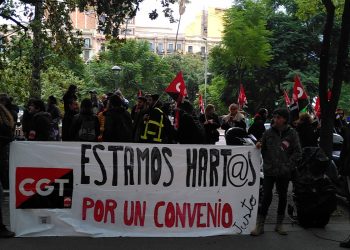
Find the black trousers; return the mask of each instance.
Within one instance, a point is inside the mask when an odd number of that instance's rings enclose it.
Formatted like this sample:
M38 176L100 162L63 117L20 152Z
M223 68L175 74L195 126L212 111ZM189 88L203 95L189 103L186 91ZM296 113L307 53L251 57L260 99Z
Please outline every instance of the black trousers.
M287 195L289 180L289 178L284 178L272 176L264 176L263 186L264 190L261 206L259 209L258 213L263 216L267 216L268 210L272 201L273 193L272 193L274 185L275 183L276 185L276 189L279 197L278 204L278 210L277 215L280 216L284 216L285 214L286 207L287 203Z

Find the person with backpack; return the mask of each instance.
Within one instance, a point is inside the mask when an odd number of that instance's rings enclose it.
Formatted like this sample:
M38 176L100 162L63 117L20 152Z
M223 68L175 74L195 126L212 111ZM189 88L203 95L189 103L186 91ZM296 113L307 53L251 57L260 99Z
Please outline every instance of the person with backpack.
M93 112L93 105L90 99L83 99L80 106L80 113L75 115L72 124L70 132L71 132L71 138L75 141L81 141L96 142L98 141L98 137L100 133L100 129L99 122L97 117Z
M109 99L108 109L104 113L105 118L104 121L103 142L132 142L132 122L131 115L122 107L123 103L122 99L117 95L112 95Z

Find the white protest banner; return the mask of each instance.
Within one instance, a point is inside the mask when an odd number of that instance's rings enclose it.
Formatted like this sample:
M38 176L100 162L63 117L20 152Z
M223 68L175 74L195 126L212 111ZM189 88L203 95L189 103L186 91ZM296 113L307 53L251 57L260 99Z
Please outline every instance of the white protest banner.
M252 147L240 147L201 145L132 144L120 143L37 142L12 142L10 152L10 200L11 228L15 231L17 236L80 236L103 237L128 236L153 237L186 237L231 234L249 234L255 225L259 196L259 151Z

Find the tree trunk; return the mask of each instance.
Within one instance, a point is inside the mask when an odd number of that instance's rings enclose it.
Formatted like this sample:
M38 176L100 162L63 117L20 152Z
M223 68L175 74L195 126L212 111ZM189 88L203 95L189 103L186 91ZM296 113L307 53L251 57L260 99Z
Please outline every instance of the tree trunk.
M35 98L41 98L41 71L43 63L42 54L43 45L42 38L42 29L43 7L43 0L37 0L35 4L35 16L32 25L33 38L32 65L32 75L30 91L30 97Z
M320 146L330 158L332 154L332 132L334 120L334 113L332 116L328 102L327 91L328 91L329 73L330 50L331 38L334 22L334 18L335 8L332 0L322 0L323 3L326 9L327 14L326 21L323 34L323 39L321 48L320 63L319 91L320 100L321 106L321 121L320 142Z
M321 118L322 122L321 131L321 146L328 156L331 157L333 140L332 134L333 130L336 110L340 96L344 74L344 67L348 54L350 27L350 0L345 0L341 28L341 37L340 35L337 57L337 65L333 77L332 96L330 101L328 103L328 73L329 51L331 34L334 17L334 6L331 0L322 0L327 10L327 19L325 27L324 36L322 47L320 66L320 75L319 92L321 103Z

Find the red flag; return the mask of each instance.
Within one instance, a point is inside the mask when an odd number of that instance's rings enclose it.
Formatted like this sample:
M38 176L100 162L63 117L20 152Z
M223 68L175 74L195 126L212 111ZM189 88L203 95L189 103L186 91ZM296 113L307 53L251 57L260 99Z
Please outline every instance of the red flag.
M182 102L185 96L186 97L187 95L187 91L185 83L183 77L182 72L179 72L172 82L170 84L165 90L176 102Z
M320 99L318 95L315 102L314 110L317 117L320 118L321 116L321 110ZM327 93L328 101L328 103L331 99L332 94L331 90L328 90L328 95Z
M245 105L248 103L247 100L245 93L245 91L242 84L240 84L240 89L238 97L238 101L237 101L240 108L240 109Z
M328 91L328 101L330 101L332 97L332 93L330 89Z
M315 102L315 105L314 110L317 117L320 118L321 109L320 106L320 99L318 95Z
M204 114L205 110L204 112L204 106L203 99L201 94L199 94L199 103L200 113Z
M300 79L298 75L296 75L294 79L293 96L293 98L294 102L298 102L298 100L307 100L308 97L304 88L302 84L301 83Z
M138 96L137 94L138 97L142 97L142 91L140 89L138 92Z
M288 96L288 94L284 89L284 97L287 108L290 106L291 102Z

